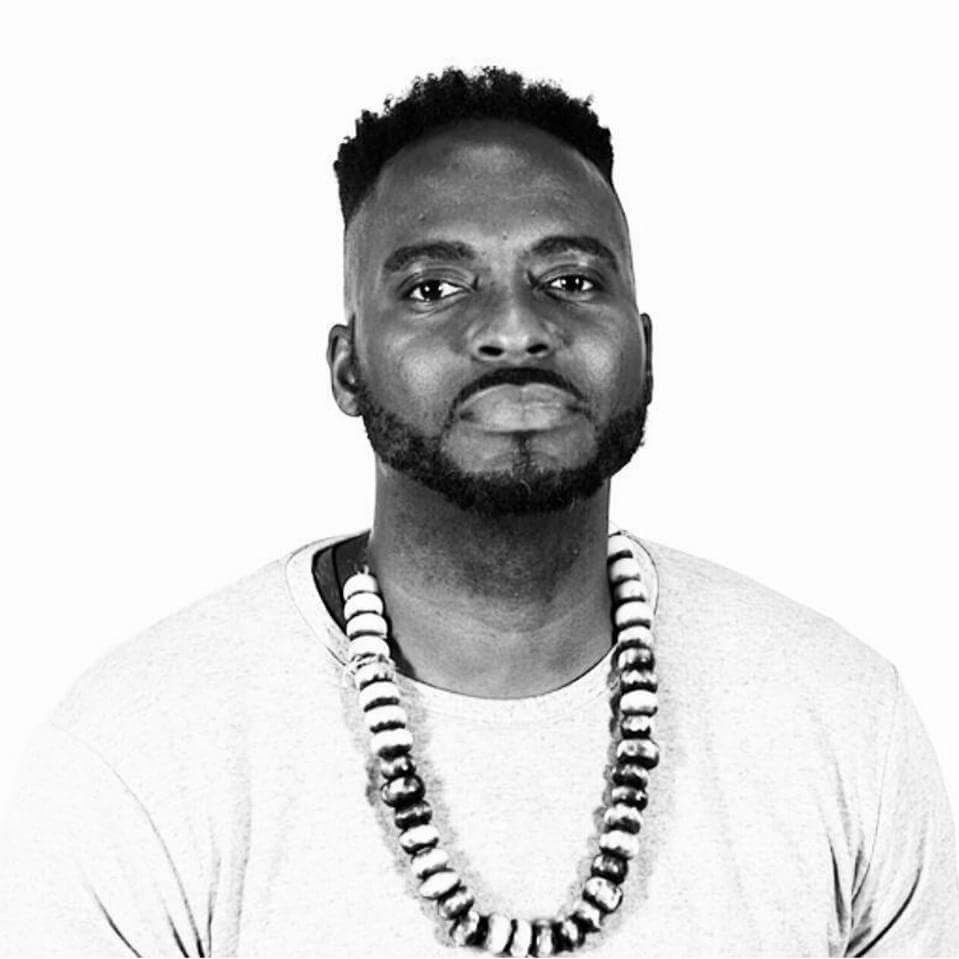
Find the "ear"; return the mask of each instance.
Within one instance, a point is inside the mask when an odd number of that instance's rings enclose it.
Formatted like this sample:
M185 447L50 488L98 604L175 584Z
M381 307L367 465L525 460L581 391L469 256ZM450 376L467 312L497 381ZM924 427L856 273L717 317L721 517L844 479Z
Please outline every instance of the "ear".
M646 359L644 373L645 386L644 388L647 406L651 402L653 390L652 349L652 326L650 316L646 313L641 313L640 316L645 344Z
M355 317L351 316L349 325L336 324L330 329L326 356L331 376L331 385L334 398L341 411L350 416L360 416L357 398L357 381L355 363L354 341Z

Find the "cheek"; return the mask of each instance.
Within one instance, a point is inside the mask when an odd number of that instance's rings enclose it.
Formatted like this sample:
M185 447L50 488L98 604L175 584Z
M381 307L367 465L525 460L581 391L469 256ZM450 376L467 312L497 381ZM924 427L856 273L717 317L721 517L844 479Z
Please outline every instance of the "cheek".
M456 388L449 380L448 371L451 364L440 346L436 343L426 346L409 341L403 342L382 342L369 358L370 377L373 382L375 393L382 403L398 416L431 432L436 432L444 423L456 393Z
M589 390L595 410L601 418L636 405L642 394L642 374L645 357L640 331L627 330L621 335L595 337L581 343L582 350L584 387Z

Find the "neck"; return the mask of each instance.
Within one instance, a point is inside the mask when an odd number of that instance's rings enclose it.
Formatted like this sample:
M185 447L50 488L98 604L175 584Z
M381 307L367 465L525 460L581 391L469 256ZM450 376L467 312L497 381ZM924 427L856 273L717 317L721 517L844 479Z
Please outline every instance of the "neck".
M378 578L403 670L425 683L464 694L494 698L514 698L539 695L565 685L585 672L608 652L611 642L610 600L606 570L609 488L606 482L594 496L562 512L490 518L463 511L444 498L382 465L377 475L375 516L368 549L369 560Z

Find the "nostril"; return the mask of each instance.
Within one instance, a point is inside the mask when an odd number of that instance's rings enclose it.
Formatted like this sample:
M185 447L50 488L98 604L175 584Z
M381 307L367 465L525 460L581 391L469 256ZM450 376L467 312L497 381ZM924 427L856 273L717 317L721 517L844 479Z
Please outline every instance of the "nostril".
M538 343L528 347L528 353L535 356L540 356L549 351L548 345L544 343Z
M497 358L503 355L503 350L498 347L487 345L480 345L478 352L482 355L491 358Z

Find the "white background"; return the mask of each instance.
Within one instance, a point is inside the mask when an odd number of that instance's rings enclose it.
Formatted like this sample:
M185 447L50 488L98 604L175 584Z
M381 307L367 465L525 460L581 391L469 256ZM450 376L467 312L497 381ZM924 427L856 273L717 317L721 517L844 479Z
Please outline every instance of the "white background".
M341 226L331 164L356 115L426 71L496 62L587 96L613 132L618 188L631 220L641 308L654 317L655 392L645 447L614 484L614 519L641 535L739 570L831 616L898 665L929 729L954 803L959 795L959 748L955 745L957 405L959 214L957 115L959 15L949 3L588 3L379 4L31 3L0 5L0 410L3 417L0 724L0 795L6 796L24 738L82 671L112 647L173 610L316 537L363 528L371 520L372 464L360 423L335 411L324 360L326 330L341 317Z

